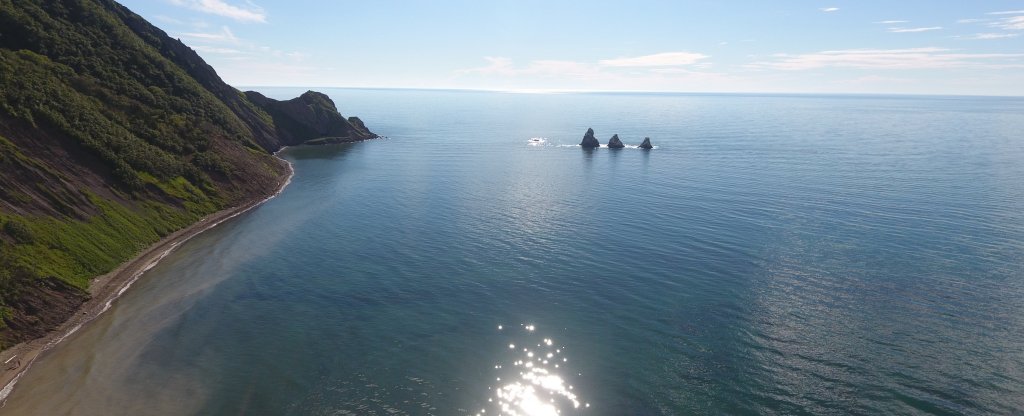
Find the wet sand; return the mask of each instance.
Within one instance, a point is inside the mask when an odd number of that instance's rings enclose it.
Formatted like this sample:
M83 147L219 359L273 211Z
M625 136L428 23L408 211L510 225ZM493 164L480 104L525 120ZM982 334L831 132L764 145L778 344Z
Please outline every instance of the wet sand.
M280 182L277 189L272 195L214 213L183 229L166 236L140 253L107 274L94 278L90 285L90 299L79 308L74 315L56 329L43 337L16 345L0 353L0 364L2 368L0 375L0 401L5 401L15 387L19 379L28 371L39 356L101 315L140 277L181 244L195 236L255 207L278 195L289 183L294 173L292 165L286 161L288 173Z

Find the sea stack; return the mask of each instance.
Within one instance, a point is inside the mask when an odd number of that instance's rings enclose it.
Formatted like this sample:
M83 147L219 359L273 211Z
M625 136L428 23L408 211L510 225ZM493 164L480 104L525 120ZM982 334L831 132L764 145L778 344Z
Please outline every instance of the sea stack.
M644 149L652 149L653 147L651 144L650 139L649 137L645 137L643 142L639 146L639 148Z
M608 143L608 148L624 148L625 146L621 141L618 136L619 135L615 134L611 138Z
M588 128L588 129L584 136L580 146L584 148L597 148L600 146L599 142L596 138L592 129L593 128Z

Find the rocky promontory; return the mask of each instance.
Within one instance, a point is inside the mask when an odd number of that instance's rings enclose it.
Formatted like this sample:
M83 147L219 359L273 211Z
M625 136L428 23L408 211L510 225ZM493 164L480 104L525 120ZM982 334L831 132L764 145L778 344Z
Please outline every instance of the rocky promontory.
M644 149L653 149L653 147L651 144L650 139L649 137L645 137L643 142L639 145L639 148Z
M280 142L285 145L339 143L360 141L379 137L367 129L361 120L355 117L344 118L339 112L334 102L325 94L313 91L309 91L294 99L283 101L274 100L254 91L248 91L244 94L253 103L265 111L272 117Z

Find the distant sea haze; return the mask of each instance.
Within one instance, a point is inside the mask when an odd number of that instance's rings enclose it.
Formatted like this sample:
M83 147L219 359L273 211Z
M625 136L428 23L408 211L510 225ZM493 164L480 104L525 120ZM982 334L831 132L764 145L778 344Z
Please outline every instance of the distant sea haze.
M34 363L0 414L196 414L379 414L498 415L505 408L521 414L605 415L708 414L1024 414L1024 200L1024 99L976 97L790 96L652 94L510 94L482 92L326 89L343 114L356 114L385 139L357 144L291 148L280 154L296 168L293 181L278 198L185 243L140 279L106 314ZM629 146L649 136L657 149L582 149L577 146L588 127L603 145L615 133ZM289 98L307 89L262 89L269 97Z

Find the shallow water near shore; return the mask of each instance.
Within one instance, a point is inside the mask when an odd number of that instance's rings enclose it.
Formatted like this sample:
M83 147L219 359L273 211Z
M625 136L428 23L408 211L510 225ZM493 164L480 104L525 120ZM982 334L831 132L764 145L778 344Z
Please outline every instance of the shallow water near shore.
M0 414L24 415L337 414L500 414L503 404L524 414L814 414L1008 414L1024 412L1024 125L1024 99L976 97L786 96L653 94L513 94L443 91L325 89L346 116L357 115L386 139L348 145L291 148L280 154L295 166L295 178L280 196L183 244L139 280L108 312L39 359L17 385ZM589 126L604 144L614 132L629 146L649 135L658 149L581 149L575 146ZM261 89L270 97L287 98L305 90Z

